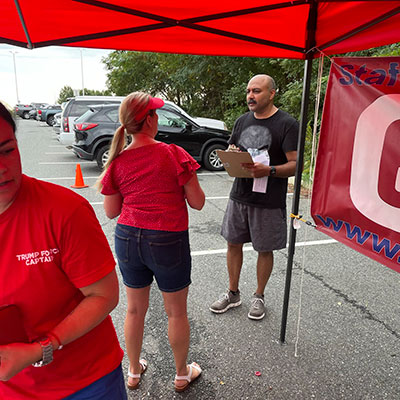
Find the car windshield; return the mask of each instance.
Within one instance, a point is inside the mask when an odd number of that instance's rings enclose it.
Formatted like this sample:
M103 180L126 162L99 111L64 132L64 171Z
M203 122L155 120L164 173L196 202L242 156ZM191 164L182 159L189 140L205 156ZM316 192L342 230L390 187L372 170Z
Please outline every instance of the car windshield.
M187 125L182 117L168 110L162 108L157 110L158 118L158 126L177 128L184 129Z

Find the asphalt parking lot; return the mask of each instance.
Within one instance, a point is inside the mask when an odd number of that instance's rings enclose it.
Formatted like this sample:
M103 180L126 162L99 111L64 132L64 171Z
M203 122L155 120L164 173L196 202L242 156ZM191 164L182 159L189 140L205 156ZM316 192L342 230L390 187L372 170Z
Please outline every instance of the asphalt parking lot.
M275 267L265 294L268 315L260 322L247 319L249 302L255 287L255 270L256 254L250 247L246 249L240 287L242 294L242 306L217 316L209 311L207 306L227 289L227 275L225 263L225 242L219 232L232 180L226 173L217 173L200 169L199 180L206 194L206 204L202 212L190 210L190 233L193 262L192 281L189 296L189 315L191 326L191 347L188 361L196 361L203 367L203 376L183 394L176 394L173 389L174 366L167 336L167 321L158 289L153 286L144 335L143 356L149 361L149 367L137 391L128 394L130 399L271 399L400 399L400 275L303 224L298 232L287 328L286 343L280 344L279 337L287 257L287 249L275 252ZM116 222L105 217L102 207L102 196L91 187L99 174L96 163L79 161L71 151L60 145L53 130L45 124L30 120L18 120L17 136L22 157L23 170L26 174L68 187L74 183L76 163L80 163L84 179L89 188L75 190L91 203L113 250L113 232ZM124 349L123 326L126 299L122 285L120 302L112 315L121 344ZM308 216L309 199L303 198L300 205L302 214ZM291 196L288 195L288 210L291 210ZM122 363L126 372L127 357Z

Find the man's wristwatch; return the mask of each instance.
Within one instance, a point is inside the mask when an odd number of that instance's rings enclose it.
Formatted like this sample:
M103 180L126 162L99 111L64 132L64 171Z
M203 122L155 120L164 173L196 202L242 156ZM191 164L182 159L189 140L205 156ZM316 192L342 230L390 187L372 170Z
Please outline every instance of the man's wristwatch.
M276 175L276 168L274 166L270 166L270 176L272 176Z
M37 340L37 341L40 345L42 349L43 355L42 354L42 359L32 365L35 367L41 367L50 364L53 360L53 348L51 340L47 337L43 337Z

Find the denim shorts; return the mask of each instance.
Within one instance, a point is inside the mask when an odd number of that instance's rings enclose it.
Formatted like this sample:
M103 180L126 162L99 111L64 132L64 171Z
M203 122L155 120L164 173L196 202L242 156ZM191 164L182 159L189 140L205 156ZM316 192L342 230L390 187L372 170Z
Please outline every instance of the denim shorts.
M84 388L63 399L65 400L127 400L127 395L125 387L125 383L121 365L119 365L116 369L108 374L101 378Z
M188 231L173 232L165 231L143 229L125 225L117 224L115 235L115 248L119 266L123 279L125 285L131 288L143 288L151 285L154 276L160 290L166 292L176 292L190 285L191 281L191 260Z

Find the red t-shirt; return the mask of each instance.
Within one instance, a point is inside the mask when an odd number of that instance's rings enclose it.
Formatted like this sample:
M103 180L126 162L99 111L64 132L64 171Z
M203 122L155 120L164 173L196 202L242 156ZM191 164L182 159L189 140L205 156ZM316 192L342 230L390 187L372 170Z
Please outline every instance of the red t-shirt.
M115 268L115 262L107 241L92 208L86 200L69 189L28 177L24 175L21 188L15 201L4 213L0 214L0 237L1 251L0 274L0 305L15 304L20 308L28 336L32 341L46 334L69 314L83 298L80 288L92 284L105 276ZM28 367L6 382L0 382L0 398L18 400L59 400L87 386L113 370L120 364L123 356L110 315L104 321L87 334L54 352L54 362L41 368Z
M111 164L102 181L103 185L102 194L111 195L119 192L123 198L123 204L118 223L146 229L169 231L183 231L188 229L188 214L183 187L192 177L195 172L200 166L184 149L173 144L168 145L161 142L123 151Z

